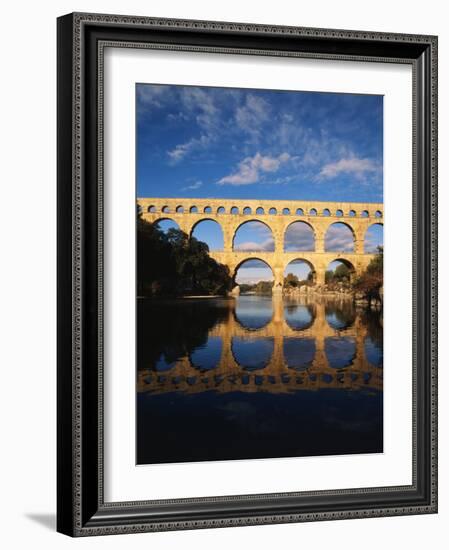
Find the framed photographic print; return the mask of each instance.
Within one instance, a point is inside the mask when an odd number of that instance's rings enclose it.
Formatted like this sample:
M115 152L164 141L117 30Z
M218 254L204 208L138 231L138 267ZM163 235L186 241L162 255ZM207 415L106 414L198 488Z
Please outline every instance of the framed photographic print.
M58 531L78 536L437 512L436 351L437 37L426 36L72 13L58 19Z

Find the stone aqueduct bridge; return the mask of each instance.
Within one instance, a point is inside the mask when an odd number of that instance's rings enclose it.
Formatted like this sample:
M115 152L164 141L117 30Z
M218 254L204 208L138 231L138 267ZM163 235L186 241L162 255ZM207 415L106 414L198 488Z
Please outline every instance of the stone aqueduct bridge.
M220 358L215 368L205 372L193 364L189 356L182 357L166 372L158 373L149 369L138 370L137 387L138 392L163 393L177 391L188 393L194 393L211 390L223 393L235 391L253 392L268 391L272 393L287 393L302 390L318 390L324 388L344 389L356 391L362 389L383 390L383 369L368 362L365 352L365 339L368 333L365 325L357 317L354 323L343 329L335 329L327 321L324 301L313 302L314 315L312 323L303 329L295 330L286 321L284 311L285 305L281 297L273 297L273 313L271 321L263 327L255 330L246 328L239 323L231 306L229 308L227 321L210 329L209 336L220 338L222 345ZM233 350L234 338L249 341L264 338L272 339L273 343L272 355L264 368L249 371L237 362ZM298 370L289 366L284 353L284 339L312 339L315 344L315 355L309 367ZM328 338L349 338L355 341L354 355L345 367L336 369L331 366L326 354L325 343Z
M360 274L368 265L374 255L364 252L364 242L367 229L374 224L383 224L383 203L341 203L337 202L246 200L153 198L138 198L137 203L144 219L150 222L155 222L165 219L170 219L176 222L182 231L190 235L198 223L204 220L214 220L222 227L224 243L223 251L211 251L210 255L219 262L228 266L233 277L243 261L252 258L260 259L271 267L274 277L274 288L282 288L285 268L291 261L299 259L308 262L314 274L315 283L324 284L326 268L332 261L339 260L346 264L354 274ZM239 227L249 221L260 221L271 229L274 241L274 252L233 250L234 237ZM287 228L295 221L305 222L313 229L315 240L315 251L284 251L284 239ZM335 252L325 251L324 243L326 232L331 225L337 221L349 227L354 237L354 252Z

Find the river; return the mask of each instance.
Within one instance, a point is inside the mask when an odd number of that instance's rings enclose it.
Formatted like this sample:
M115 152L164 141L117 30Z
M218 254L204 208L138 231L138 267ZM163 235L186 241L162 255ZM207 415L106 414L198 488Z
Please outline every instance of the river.
M383 333L381 312L357 308L348 300L315 299L241 295L237 298L177 299L157 300L139 299L137 305L137 464L367 453L383 452Z

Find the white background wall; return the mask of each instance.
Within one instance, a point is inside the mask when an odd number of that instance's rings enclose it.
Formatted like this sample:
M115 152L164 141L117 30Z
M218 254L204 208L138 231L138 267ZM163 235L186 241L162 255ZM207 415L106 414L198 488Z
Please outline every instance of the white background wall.
M304 2L255 0L251 1L160 0L146 1L130 0L52 1L42 2L7 2L2 8L0 111L1 146L0 211L0 318L1 322L0 371L1 464L0 471L0 540L4 548L34 547L57 548L118 548L125 544L128 548L242 548L250 545L261 549L279 547L370 549L397 547L415 549L430 546L438 549L447 547L449 512L449 403L444 394L449 386L445 340L448 324L444 315L440 315L441 346L440 375L440 514L434 515L330 522L95 538L74 540L55 533L55 381L56 281L55 277L56 201L56 17L72 11L85 11L183 18L191 18L397 32L439 34L440 43L440 312L449 307L447 283L443 284L448 265L445 235L449 235L449 219L445 207L449 200L448 182L449 112L449 33L444 2L378 0L366 3L354 0Z

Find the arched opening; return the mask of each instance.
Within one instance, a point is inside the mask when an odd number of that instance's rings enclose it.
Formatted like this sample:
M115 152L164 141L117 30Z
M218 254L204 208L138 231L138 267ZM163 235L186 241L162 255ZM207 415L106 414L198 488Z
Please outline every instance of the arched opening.
M326 320L330 327L338 331L345 330L354 324L356 315L352 301L346 301L336 302L330 301L325 304L325 314Z
M336 216L338 217L342 217L343 215L343 211L341 209L337 209L336 212Z
M325 351L330 368L341 369L351 366L356 356L356 343L353 337L329 337L325 339Z
M266 367L269 363L273 353L274 347L274 342L273 338L259 338L256 340L249 340L245 338L233 337L231 344L231 349L235 360L241 368L250 371L260 370Z
M369 217L369 212L367 210L363 210L361 213L361 217L365 218Z
M190 361L192 366L203 372L211 370L217 367L220 361L222 352L222 341L221 337L209 336L206 344L198 347L190 354Z
M288 226L284 235L284 251L288 252L293 251L315 251L315 237L313 229L308 223L301 221L295 221Z
M277 209L273 207L269 209L269 214L272 215L276 215L277 213Z
M283 343L283 349L284 359L287 365L287 367L299 372L306 370L311 367L315 356L316 348L315 338L297 338L285 337Z
M175 229L179 230L180 228L178 224L178 223L171 219L167 218L162 218L158 220L154 222L154 223L158 229L166 233L171 229Z
M301 216L305 215L304 214L304 212L302 208L298 208L296 211L296 215Z
M265 213L264 208L260 207L259 206L256 210L256 214L259 215L264 215Z
M292 290L296 288L300 289L303 286L312 286L315 282L316 274L314 266L306 260L298 258L287 264L284 271L284 288Z
M234 215L238 215L239 214L239 210L238 207L234 206L230 208L230 214Z
M283 215L290 215L291 213L289 208L284 208L282 212Z
M378 210L375 213L375 217L378 218L382 218L383 214L382 211Z
M252 210L251 208L247 206L248 207L244 207L243 211L243 215L250 215L252 214Z
M176 213L184 213L184 207L182 205L178 205L176 208Z
M211 251L216 251L223 250L224 246L224 239L222 227L219 223L213 220L202 220L194 225L191 235L200 241L206 243Z
M349 212L349 217L355 217L356 215L356 211L352 209Z
M323 210L323 216L328 217L332 214L331 213L330 210L326 208L326 209Z
M376 367L383 367L383 349L382 342L376 341L370 334L364 339L364 349L366 360L372 365Z
M212 208L210 206L206 206L204 209L204 213L211 214L212 212Z
M274 251L274 240L272 232L269 226L262 222L255 220L251 220L240 225L235 232L233 240L233 249L237 251L261 251L270 252Z
M161 210L164 213L170 213L170 209L169 206L165 205L167 206L163 206Z
M270 297L272 289L274 278L273 272L270 266L265 262L256 258L249 258L240 263L235 270L234 281L240 288L240 297L237 304L237 308L242 307L248 307L251 311L247 314L251 316L254 309L249 300L241 301L245 294L248 298L254 295ZM267 306L255 306L263 309ZM270 298L270 308L272 307ZM263 302L261 299L257 302ZM271 312L270 317L271 320Z
M150 213L156 213L157 211L157 209L155 205L150 205L147 210Z
M326 270L325 275L325 284L332 286L339 286L350 283L353 279L355 273L355 269L351 262L347 260L343 259L336 259L329 264Z
M191 206L189 212L192 213L198 213L198 208L195 206Z
M286 323L292 330L300 332L311 327L315 318L315 310L312 304L308 304L298 303L298 301L287 301L284 310L284 315Z
M376 223L370 226L369 226L365 234L364 243L364 253L375 253L378 251L379 247L383 247L383 224L379 223Z
M219 208L218 206L217 213L218 214L225 214L226 210L225 212L225 207L221 206Z
M314 208L313 208L309 211L309 215L312 216L316 216L317 214L317 210Z
M330 225L326 232L324 245L325 251L354 252L354 244L355 242L353 230L346 224L341 222L337 222Z

